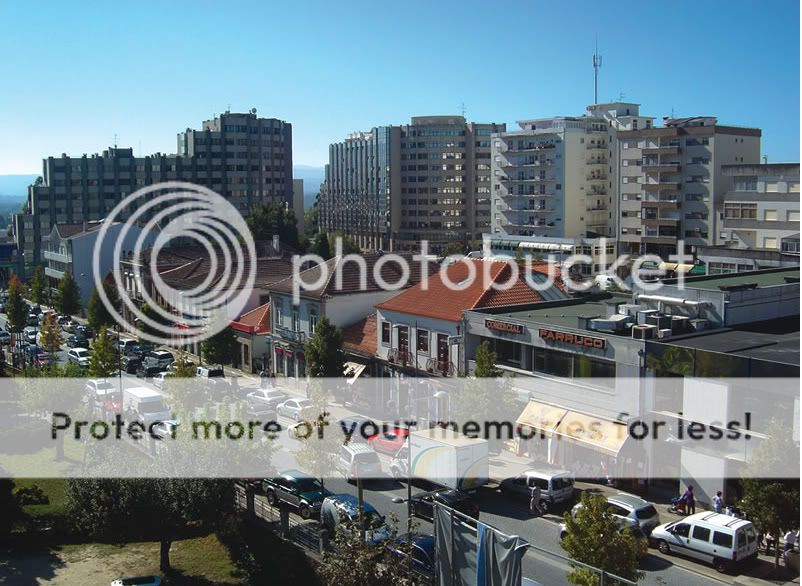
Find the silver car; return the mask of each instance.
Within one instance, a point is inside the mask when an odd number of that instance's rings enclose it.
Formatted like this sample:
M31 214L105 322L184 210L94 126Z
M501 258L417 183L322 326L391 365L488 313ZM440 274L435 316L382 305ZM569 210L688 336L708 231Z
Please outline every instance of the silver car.
M619 493L619 494L607 497L608 508L608 512L626 522L639 525L642 531L649 537L654 528L660 524L659 514L653 505L647 501L637 496L625 493ZM579 503L572 510L572 515L576 516L576 513L583 504Z
M308 399L289 399L277 405L277 413L280 415L291 418L297 422L303 419L307 419L310 415L312 408L312 402Z

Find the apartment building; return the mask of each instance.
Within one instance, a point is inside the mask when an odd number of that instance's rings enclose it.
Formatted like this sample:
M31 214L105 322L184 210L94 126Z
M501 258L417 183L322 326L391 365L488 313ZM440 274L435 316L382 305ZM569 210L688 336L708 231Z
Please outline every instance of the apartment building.
M677 252L677 240L685 240L686 252L694 252L696 248L716 242L721 226L718 214L724 194L733 189L734 176L723 172L724 165L759 163L761 130L719 125L716 117L664 118L662 127L625 130L618 133L617 142L620 178L618 234L620 253L656 253L664 258Z
M342 142L331 145L320 197L319 218L321 229L328 233L339 231L354 237L364 249L402 250L418 248L421 240L428 240L432 250L437 251L451 243L466 243L478 239L489 229L491 200L490 136L505 129L505 124L467 122L463 116L414 116L408 125L376 127L367 132L352 133Z
M293 206L292 159L292 128L290 123L271 118L259 118L253 109L250 113L225 113L203 122L201 130L188 129L177 135L177 154L157 154L135 157L132 148L111 147L100 154L71 157L65 154L44 159L42 177L28 189L27 213L15 214L12 219L13 231L19 250L24 252L26 264L41 262L42 245L55 224L80 224L103 219L125 196L143 187L165 181L187 181L207 187L224 196L246 216L256 203L283 202L289 207Z
M651 127L653 118L640 115L638 104L622 102L590 105L585 116L523 120L518 122L519 130L501 133L494 137L492 154L493 234L534 237L573 238L615 237L617 210L617 159L616 136L621 131Z

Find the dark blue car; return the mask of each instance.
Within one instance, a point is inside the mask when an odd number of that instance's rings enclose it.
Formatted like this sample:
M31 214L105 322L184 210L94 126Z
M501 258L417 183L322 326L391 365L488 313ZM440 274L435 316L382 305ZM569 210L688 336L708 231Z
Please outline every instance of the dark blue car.
M411 566L414 573L425 583L430 584L434 582L435 560L435 548L434 537L430 535L418 534L412 534L411 545L409 542L409 534L399 535L394 541L389 543L386 547L390 554L406 561L407 553L411 549Z

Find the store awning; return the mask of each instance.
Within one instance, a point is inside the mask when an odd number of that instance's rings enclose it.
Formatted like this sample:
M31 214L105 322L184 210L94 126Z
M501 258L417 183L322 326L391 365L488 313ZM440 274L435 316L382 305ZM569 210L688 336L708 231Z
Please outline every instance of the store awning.
M664 262L659 265L658 269L669 272L680 273L688 273L694 268L694 264L688 264L668 263Z
M563 439L573 441L585 447L596 450L609 455L617 456L629 435L624 424L603 418L587 415L572 411L568 411L561 420L555 431Z
M348 384L353 384L366 368L367 365L353 362L345 362L344 373L348 380L347 379Z
M566 414L567 410L562 408L530 400L515 423L519 426L524 426L543 433L547 437L551 437L560 422Z

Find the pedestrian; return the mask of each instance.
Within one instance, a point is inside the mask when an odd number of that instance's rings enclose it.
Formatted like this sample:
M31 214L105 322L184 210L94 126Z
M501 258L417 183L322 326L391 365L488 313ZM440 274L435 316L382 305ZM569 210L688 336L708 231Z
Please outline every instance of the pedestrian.
M783 539L784 541L784 552L788 552L793 550L796 539L796 534L793 530L789 529L784 535Z
M266 389L268 385L269 380L268 377L268 373L264 370L262 370L259 375L260 377L260 386L262 389Z
M541 494L541 490L539 486L533 485L530 489L530 494L529 509L530 515L538 515L542 514L542 510L540 506Z
M722 495L722 491L717 491L716 495L712 498L714 511L717 513L721 513L722 511L723 502Z
M695 500L693 490L693 485L688 485L686 490L682 497L685 503L686 507L686 514L690 515L695 513Z

